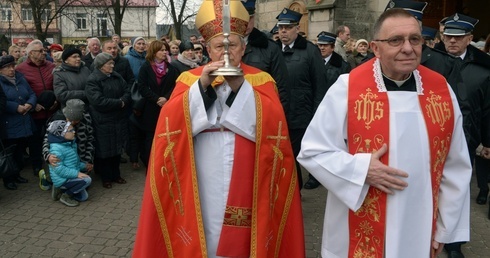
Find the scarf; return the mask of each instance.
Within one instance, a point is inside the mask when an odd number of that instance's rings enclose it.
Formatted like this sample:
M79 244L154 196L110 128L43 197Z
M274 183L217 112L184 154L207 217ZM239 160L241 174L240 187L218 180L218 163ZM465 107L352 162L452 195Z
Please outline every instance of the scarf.
M185 65L190 67L193 68L199 67L199 63L198 65L199 60L196 58L191 60L186 58L180 54L179 54L177 58L178 60L179 61Z
M155 73L157 80L158 84L160 84L162 78L166 75L167 69L167 65L165 61L163 61L160 63L158 63L155 59L154 61L151 66L152 66L152 68Z

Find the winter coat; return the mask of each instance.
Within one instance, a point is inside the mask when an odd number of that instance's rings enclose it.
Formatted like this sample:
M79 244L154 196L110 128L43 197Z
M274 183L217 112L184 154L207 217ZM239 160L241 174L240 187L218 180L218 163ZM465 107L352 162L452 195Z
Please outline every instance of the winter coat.
M329 88L337 81L338 77L342 74L349 73L351 69L350 65L342 59L342 57L338 54L334 52L332 52L331 57L328 63L324 65L326 69L327 76L327 80L326 85Z
M77 150L77 145L75 141L69 141L67 142L50 143L50 153L56 155L59 161L56 166L49 165L50 176L54 186L59 188L69 179L73 179L78 177L78 173L86 168L86 164L81 161L78 155Z
M107 158L116 156L121 154L128 138L128 109L131 104L131 100L129 88L122 76L115 72L109 75L104 74L99 69L95 69L90 75L85 89L86 95L89 101L89 109L94 128L95 138L95 156L98 158ZM124 101L124 108L122 105Z
M114 60L115 64L114 69L114 71L120 74L124 79L129 86L130 86L134 83L136 78L133 73L131 66L127 58L118 55Z
M84 56L83 55L82 60L85 64L85 67L86 65L89 69L91 67L95 58L92 58L92 56L90 52L88 53Z
M126 56L125 56L129 63L133 72L134 78L136 79L140 77L138 76L140 68L145 61L146 63L145 55L146 57L146 51L140 54L132 47L131 47Z
M0 115L1 115L5 112L6 106L7 97L6 96L2 88L0 86Z
M63 62L59 67L55 68L53 72L54 76L54 92L57 98L61 105L61 108L64 108L67 100L72 99L79 99L83 101L87 104L88 100L85 94L85 88L87 80L91 73L89 69L85 66L83 64L79 67L71 66ZM85 106L88 108L88 105Z
M468 103L471 111L466 118L471 125L471 130L469 134L470 140L470 151L474 152L478 146L479 143L486 147L490 147L490 61L490 56L471 45L468 45L466 55L462 61L461 67L460 69L464 84L464 88L459 91L462 99Z
M310 122L318 106L329 88L326 83L328 79L326 75L326 70L324 66L324 61L321 57L320 49L299 35L296 39L292 48L282 53L286 62L290 92L289 108L287 112L287 117L289 129L305 129ZM282 48L281 42L277 40L277 44Z
M270 74L275 80L283 107L285 112L288 110L289 98L290 90L288 82L288 78L287 67L283 56L281 53L281 49L272 40L268 39L266 35L254 27L248 38L248 43L242 59L244 63L257 68Z
M157 123L161 108L157 103L159 97L165 97L168 101L175 86L175 81L179 75L179 71L175 67L170 64L167 64L167 73L162 79L160 85L157 84L156 76L151 64L147 61L142 66L139 73L138 84L138 88L141 94L146 100L146 102L142 111L141 117L137 119L141 122L141 127L150 132L154 131Z
M176 59L174 60L170 63L177 71L177 72L179 75L184 72L193 69L191 67L181 62L180 60ZM140 71L141 73L141 69L140 67Z
M354 50L352 54L347 57L347 61L351 68L352 69L353 69L362 63L362 62L366 56L363 55L355 50Z
M16 71L21 72L25 77L30 86L35 93L37 97L44 91L53 91L53 71L56 65L51 62L46 61L39 66L34 63L28 57L27 60L16 67ZM32 116L35 119L46 119L53 115L56 110L49 111L49 107L45 107L45 109L35 113L34 106Z
M3 91L6 97L6 105L5 112L0 117L0 126L4 128L5 131L1 138L12 139L31 136L34 130L34 124L30 112L24 115L17 112L18 106L28 103L32 105L33 109L36 105L36 95L29 85L24 76L24 75L19 72L15 72L16 85L13 85L5 76L0 76L0 83Z

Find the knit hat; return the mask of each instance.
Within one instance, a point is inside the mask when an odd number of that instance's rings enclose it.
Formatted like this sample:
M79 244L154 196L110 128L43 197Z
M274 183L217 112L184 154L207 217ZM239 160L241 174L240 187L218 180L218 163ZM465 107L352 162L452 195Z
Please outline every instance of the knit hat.
M37 95L37 104L38 104L44 107L46 110L52 107L54 104L56 100L56 97L53 91L51 90L46 90L42 92L41 93L38 97Z
M190 42L188 41L184 41L180 43L179 48L180 53L182 53L187 50L192 49L190 50L194 50L194 45Z
M6 66L11 64L15 64L15 60L13 56L12 55L8 55L6 56L1 56L0 59L0 68L2 68Z
M82 100L78 99L71 99L66 102L66 106L64 107L62 111L66 118L71 121L78 121L82 120L84 114L84 110L85 104Z
M103 53L98 54L94 60L93 63L96 68L99 69L106 63L112 60L113 60L113 58L111 54L103 52Z
M69 48L63 51L62 57L63 63L67 59L74 54L79 54L80 57L82 57L82 53L81 50L80 50L76 48L72 47L73 48Z
M71 124L70 122L63 120L57 120L50 122L47 129L46 129L48 133L48 142L51 143L56 143L65 142L67 141L64 137L68 129Z
M135 47L135 44L140 40L142 40L146 42L146 40L142 37L134 37L136 38L132 38L131 43L132 47Z
M358 39L360 40L357 40L355 44L355 48L353 49L357 49L358 46L362 43L364 43L369 46L369 44L367 40L363 39Z
M59 44L50 44L52 45L48 48L52 51L52 50L63 51L63 47Z

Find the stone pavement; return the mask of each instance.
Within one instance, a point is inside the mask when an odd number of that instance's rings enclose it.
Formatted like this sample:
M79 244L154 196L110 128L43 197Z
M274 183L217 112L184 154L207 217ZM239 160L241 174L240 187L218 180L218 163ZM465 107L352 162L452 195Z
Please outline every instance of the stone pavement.
M127 180L129 184L119 185L115 184L112 189L104 189L98 176L93 176L93 184L89 190L90 197L88 201L77 207L71 208L51 200L50 191L43 191L39 189L37 179L33 176L30 168L23 170L22 175L29 179L29 183L19 185L19 189L15 191L9 191L0 185L0 258L13 257L130 257L137 225L146 173L142 169L134 171L130 168L130 164L121 164L122 176ZM313 190L302 190L303 208L305 227L306 253L309 258L320 257L321 239L325 200L327 192L324 187ZM472 221L471 242L464 245L464 252L467 258L490 257L490 222L487 218L488 206L475 205L474 200L478 191L473 181L472 186L472 200L471 215Z

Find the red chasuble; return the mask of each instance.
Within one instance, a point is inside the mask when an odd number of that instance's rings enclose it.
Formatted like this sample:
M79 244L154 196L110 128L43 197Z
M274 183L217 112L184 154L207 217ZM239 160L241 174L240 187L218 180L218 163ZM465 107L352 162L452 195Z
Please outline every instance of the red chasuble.
M382 163L389 165L390 121L389 101L387 92L380 92L373 73L375 58L353 70L349 76L348 110L348 145L350 154L375 152L384 144L388 144L388 151L381 159ZM439 188L442 176L445 160L449 151L454 124L453 106L449 90L445 79L440 75L420 65L417 69L422 79L423 91L419 96L420 109L423 115L427 130L430 150L430 164L431 182L433 193L433 208L432 239L434 238L438 210L437 212ZM367 195L361 208L357 212L349 211L349 257L384 258L384 252L386 217L386 208L387 194L374 187L370 186Z
M162 108L156 130L150 158L139 224L133 253L133 257L207 257L206 242L200 204L199 189L193 150L193 142L189 104L189 87L198 80L203 66L184 73L179 77L174 91L170 99ZM251 215L247 244L249 257L305 257L303 223L300 197L297 182L294 159L289 139L285 117L273 79L266 73L241 63L245 78L253 87L255 96L257 117L256 142L251 145L241 138L235 144L245 144L248 149L255 150L251 156L251 178L245 180L250 182L251 195L244 198L250 198L251 209L239 215ZM227 205L224 224L236 223L229 219L240 212Z

